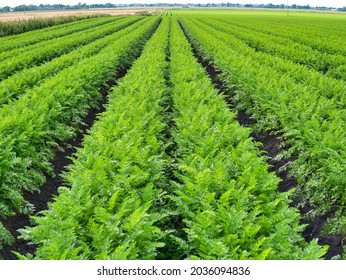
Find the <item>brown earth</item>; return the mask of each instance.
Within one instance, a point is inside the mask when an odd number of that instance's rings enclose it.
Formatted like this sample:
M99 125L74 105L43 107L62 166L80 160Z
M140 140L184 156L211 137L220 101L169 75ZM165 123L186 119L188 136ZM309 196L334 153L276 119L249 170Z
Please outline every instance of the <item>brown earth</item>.
M20 12L0 13L0 22L32 19L35 18L45 18L61 16L80 15L106 14L113 15L113 16L118 15L154 14L159 10L151 8L143 8L123 9L116 9L99 9L77 10L71 10L65 11L67 10L53 11L34 11Z
M328 252L324 255L324 259L329 260L335 258L333 257L339 258L343 252L344 238L341 236L334 234L324 234L323 230L328 218L333 215L333 211L321 216L318 216L312 219L306 218L306 214L313 208L309 205L305 205L304 207L297 207L298 203L300 199L299 197L291 197L293 200L290 206L298 209L301 215L300 225L301 224L307 225L302 234L304 238L307 242L311 242L313 238L318 240L319 245L329 245ZM275 158L281 150L281 146L280 133L273 131L262 131L257 133L253 132L249 135L253 138L254 142L261 143L260 149L266 153L267 157L266 161L269 165L269 171L274 173L282 180L279 184L279 191L284 192L297 187L297 182L295 178L291 176L287 170L282 170L282 167L296 159L292 158L285 158L281 160L275 160ZM200 64L204 67L215 87L221 93L229 93L224 95L226 101L230 108L234 108L234 102L232 99L232 94L224 83L219 78L221 71L216 69L211 61L203 59L196 49L191 43L185 32L185 37L189 40L195 56ZM256 122L256 120L244 110L239 110L236 118L240 125L251 128ZM181 24L182 29L185 30Z
M83 120L84 125L81 128L74 139L71 139L65 143L59 143L63 149L55 149L55 157L51 163L53 167L54 176L46 175L46 182L40 187L40 191L32 193L28 192L24 192L24 198L34 206L34 211L31 215L36 215L40 212L48 209L48 203L53 202L54 197L58 196L58 188L63 185L62 173L68 171L67 169L68 165L72 163L72 159L77 149L83 145L83 137L88 134L88 131L96 120L98 115L105 111L105 106L108 102L107 98L109 89L116 85L118 80L124 76L125 76L130 66L124 68L118 69L114 78L108 81L105 86L101 87L99 91L102 96L97 108L90 108L88 113ZM38 246L20 238L18 230L26 227L32 225L29 215L16 213L16 215L5 219L0 218L0 221L11 234L15 238L15 242L11 245L4 245L3 249L0 250L0 259L9 260L17 260L17 256L12 252L17 252L23 255L32 254L34 255L37 247Z

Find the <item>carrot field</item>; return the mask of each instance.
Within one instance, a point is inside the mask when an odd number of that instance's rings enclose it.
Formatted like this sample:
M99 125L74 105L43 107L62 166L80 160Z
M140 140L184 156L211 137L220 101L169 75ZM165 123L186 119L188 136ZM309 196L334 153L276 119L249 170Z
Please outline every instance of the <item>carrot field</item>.
M3 259L143 260L182 259L217 260L309 260L346 258L343 247L346 237L346 76L346 15L342 13L317 13L276 11L189 9L173 9L149 16L107 16L87 18L0 38L0 254Z

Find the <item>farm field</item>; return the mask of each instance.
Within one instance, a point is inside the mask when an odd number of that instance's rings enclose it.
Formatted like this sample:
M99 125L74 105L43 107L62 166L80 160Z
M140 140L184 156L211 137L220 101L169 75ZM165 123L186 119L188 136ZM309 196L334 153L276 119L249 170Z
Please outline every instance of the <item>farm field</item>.
M64 10L58 11L38 11L18 12L4 13L0 13L0 22L5 22L19 20L25 20L39 18L50 18L54 17L73 16L79 15L80 16L88 15L105 14L114 16L123 15L136 15L136 14L152 12L152 9L148 9L144 8L138 9L135 8L131 9L122 9L119 8L115 9L95 9L81 10L75 11L77 10L68 11Z
M5 259L237 259L278 259L311 260L344 258L343 247L346 236L346 124L346 47L346 14L310 13L291 13L267 11L177 9L162 11L160 15L103 17L86 19L0 38L0 255Z

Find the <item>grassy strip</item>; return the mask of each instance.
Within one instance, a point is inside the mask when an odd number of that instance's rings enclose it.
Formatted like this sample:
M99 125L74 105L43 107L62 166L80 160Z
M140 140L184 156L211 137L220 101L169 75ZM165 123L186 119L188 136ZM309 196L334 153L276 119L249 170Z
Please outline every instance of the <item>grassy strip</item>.
M9 51L14 49L23 47L56 38L62 37L70 34L76 32L84 30L87 28L97 27L107 23L117 21L123 17L116 17L118 18L110 17L104 17L98 18L86 19L82 21L76 21L61 25L56 26L33 32L22 34L18 36L14 36L2 38L0 38L0 53L2 52Z
M121 44L117 41L109 45L98 54L79 63L65 70L10 105L3 106L0 115L2 121L0 125L0 212L2 217L11 215L14 210L25 213L30 211L30 205L26 204L22 195L23 190L36 190L45 180L44 172L51 172L51 166L49 162L52 157L58 141L63 142L73 137L81 122L83 117L91 106L95 106L100 97L99 87L106 81L112 78L116 70L130 64L139 53L147 39L157 27L160 18L154 17L149 19L134 31L122 38Z
M179 167L176 175L182 183L175 183L176 190L174 200L185 225L186 239L177 238L177 242L188 259L319 259L325 252L325 248L320 248L315 240L308 245L301 236L303 226L299 226L299 215L296 210L289 208L289 193L279 193L277 189L279 180L274 174L267 171L268 167L251 141L248 130L240 126L234 119L234 115L230 112L222 98L213 87L204 70L194 57L191 48L177 22L174 22L171 34L171 53L170 74L174 105L174 117L176 128L172 138L176 141Z
M18 98L18 96L23 95L28 90L43 83L47 79L57 74L64 69L78 63L82 60L97 54L99 52L105 47L130 32L136 28L141 24L132 24L143 18L135 17L130 17L117 21L114 25L114 33L113 33L79 48L39 66L35 66L24 70L17 73L0 82L0 106Z
M38 225L21 231L24 237L39 245L35 259L155 259L158 248L163 246L162 240L165 233L155 225L163 219L162 200L166 186L164 175L165 157L163 153L164 144L160 138L164 129L162 104L166 90L165 73L167 66L165 49L168 43L168 21L165 19L145 47L141 56L134 64L127 74L113 90L109 96L109 103L103 113L83 141L83 148L79 149L69 172L65 177L68 188L60 188L60 194L42 216L34 217Z
M338 91L324 83L310 84L305 85L295 81L292 76L299 78L303 70L298 72L297 68L293 68L284 75L272 64L268 65L267 60L257 55L253 55L236 50L227 43L212 37L200 28L198 28L183 18L184 25L194 46L205 59L213 62L217 68L223 72L222 78L229 88L236 95L232 98L240 108L244 108L259 121L259 127L282 132L288 149L279 156L297 158L290 166L291 173L298 179L300 197L304 198L304 202L312 204L315 208L311 215L328 212L335 205L337 214L327 231L342 235L346 234L346 197L344 189L346 182L345 172L346 160L346 136L345 131L346 113L345 86Z

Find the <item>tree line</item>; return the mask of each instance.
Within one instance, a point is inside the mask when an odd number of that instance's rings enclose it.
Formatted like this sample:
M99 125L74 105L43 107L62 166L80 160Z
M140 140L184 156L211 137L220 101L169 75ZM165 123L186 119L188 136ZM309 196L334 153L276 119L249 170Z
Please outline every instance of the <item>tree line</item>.
M22 11L30 11L69 10L83 9L106 8L117 8L121 7L144 6L142 7L151 6L181 6L181 4L160 3L150 4L140 4L118 5L109 3L103 4L92 4L88 5L80 2L76 5L51 4L29 5L20 5L13 8L7 6L0 8L0 12ZM193 4L187 6L194 7L234 7L257 8L263 8L282 9L287 8L285 4L280 4L276 5L271 3L267 4L247 4L243 5L226 2L220 3ZM293 9L306 9L331 10L331 7L312 7L309 5L301 5L291 4L288 8ZM345 7L337 9L339 11L346 11L346 5Z

